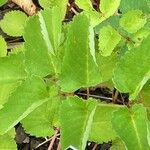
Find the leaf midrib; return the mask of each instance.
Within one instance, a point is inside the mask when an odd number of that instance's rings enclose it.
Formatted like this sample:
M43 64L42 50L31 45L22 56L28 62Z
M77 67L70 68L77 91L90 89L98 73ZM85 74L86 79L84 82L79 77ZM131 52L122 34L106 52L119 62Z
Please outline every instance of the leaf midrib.
M136 128L136 123L135 123L133 115L131 115L131 121L133 125L134 130L137 138L138 144L140 149L138 150L143 150L142 147L140 138L137 127Z

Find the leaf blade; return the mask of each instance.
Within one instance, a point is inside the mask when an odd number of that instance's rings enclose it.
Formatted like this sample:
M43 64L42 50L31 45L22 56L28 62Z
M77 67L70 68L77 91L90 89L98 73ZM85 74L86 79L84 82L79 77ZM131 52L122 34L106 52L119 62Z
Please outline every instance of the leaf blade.
M32 77L31 79L28 79L19 86L15 91L9 98L7 103L5 103L3 108L0 111L0 119L3 120L3 124L0 124L0 134L3 134L10 130L11 128L24 118L36 108L48 100L46 98L48 97L45 84L43 82L40 78L36 77ZM14 112L14 108L11 106L15 106L15 110L16 109Z
M64 101L61 108L61 117L60 119L62 131L61 129L61 140L62 148L65 149L71 145L72 146L78 149L84 150L86 145L86 142L88 139L89 134L93 117L94 113L95 113L96 105L93 101L85 102L80 99L81 98L75 97L71 97ZM71 126L67 127L68 123L70 123ZM69 114L68 111L68 110L71 110ZM69 133L72 132L72 134ZM75 116L77 117L72 117ZM77 129L79 130L76 130Z
M3 20L0 21L0 25L3 31L9 35L14 36L19 36L23 35L24 31L24 26L27 20L27 17L23 12L19 11L11 11L7 13L6 13Z
M121 40L121 36L114 28L109 25L104 27L100 30L99 37L99 48L102 56L110 56L113 51L118 44Z
M65 54L62 65L62 71L60 77L60 85L63 91L71 92L76 90L80 88L81 87L85 87L94 85L98 84L101 80L101 76L100 75L98 66L95 63L91 54L89 46L89 21L85 15L78 15L74 20L69 27L70 30L69 30L66 42ZM67 75L69 74L70 76Z
M146 109L141 105L134 105L131 111L126 108L124 109L118 109L118 111L114 112L113 116L112 121L113 126L117 133L124 142L126 146L129 150L132 150L133 148L141 150L146 149L144 150L148 150L150 147L150 146L148 143L148 138L149 138L147 134L147 129L148 127L147 120L148 122L147 117ZM129 137L129 133L130 131L130 135ZM134 140L134 141L132 140L133 138ZM124 129L126 130L121 130ZM118 123L119 121L119 125Z
M135 99L145 83L149 80L150 76L150 70L149 66L150 62L150 53L149 49L150 43L149 44L150 36L148 36L139 47L132 49L125 54L120 61L114 70L113 82L116 88L122 92L126 93L130 93L130 98L131 100ZM135 76L136 73L139 76ZM132 72L133 70L134 72L134 73Z

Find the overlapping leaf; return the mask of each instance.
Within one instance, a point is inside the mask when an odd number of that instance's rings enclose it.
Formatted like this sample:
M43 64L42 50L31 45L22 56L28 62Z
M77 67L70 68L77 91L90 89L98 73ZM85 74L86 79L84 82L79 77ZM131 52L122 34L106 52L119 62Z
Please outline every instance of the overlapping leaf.
M28 79L21 84L9 98L8 101L0 111L0 120L3 120L3 123L0 124L0 134L3 134L10 130L11 128L24 118L36 108L48 100L48 93L46 87L44 83L39 77L34 77L33 75L33 77Z
M6 13L3 19L3 20L0 21L0 25L3 31L9 35L14 36L19 36L23 35L24 29L25 24L27 20L27 18L26 14L20 11L12 11L7 13Z
M128 150L138 149L139 150L149 150L150 148L150 146L148 142L150 138L150 134L148 134L148 122L146 110L142 105L136 105L132 107L132 110L128 110L128 108L120 108L118 111L114 112L112 120L113 126L113 127L125 144Z
M90 0L83 0L85 1L81 0L76 0L76 4L82 9L84 10L84 14L89 18L91 26L94 27L103 21L106 20L106 17L103 16L103 14L95 10L94 9Z
M62 90L67 91L69 92L74 91L81 87L85 87L95 85L101 82L101 77L97 66L92 57L89 46L89 21L85 15L80 15L76 17L75 16L74 20L69 27L69 31L67 35L66 45L65 50L65 54L64 59L62 65L62 72L60 78L60 83Z
M130 99L135 99L138 94L142 88L145 83L149 80L150 76L150 54L149 48L150 46L150 36L149 36L144 40L143 40L142 44L138 47L127 52L120 61L114 71L114 75L113 80L114 83L116 88L122 92L126 93L130 93Z
M104 27L100 30L99 37L99 49L101 53L102 56L110 56L114 49L120 41L121 40L121 36L114 28L109 25Z
M86 102L82 101L80 98L76 97L71 97L69 98L63 102L61 109L61 115L60 119L61 125L61 143L62 149L66 149L67 147L72 146L76 148L76 149L83 150L85 149L86 143L87 142L91 127L93 119L94 114L96 109L96 104L94 101L90 101L90 100Z
M134 33L138 31L140 29L146 24L147 20L146 16L145 16L141 10L133 10L129 11L125 14L124 14L120 20L120 26L125 30L130 33Z

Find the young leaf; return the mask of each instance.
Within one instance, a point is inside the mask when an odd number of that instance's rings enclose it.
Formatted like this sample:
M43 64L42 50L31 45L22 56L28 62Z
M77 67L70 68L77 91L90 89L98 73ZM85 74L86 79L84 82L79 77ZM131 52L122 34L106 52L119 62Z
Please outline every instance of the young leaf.
M120 4L121 0L101 0L100 3L100 10L106 18L107 18L111 16L117 11L118 11L118 8Z
M117 135L112 127L111 121L113 112L117 110L117 109L121 107L121 106L109 104L101 103L98 105L97 106L97 110L96 108L95 114L93 118L92 128L91 131L89 139L90 141L94 141L100 143L107 142L113 140L117 137Z
M119 8L122 13L125 13L131 10L133 10L138 9L143 11L144 12L150 12L150 6L149 8L150 1L148 0L137 0L139 1L135 0L121 0L120 7Z
M0 38L0 57L5 57L7 54L7 45L3 37L1 35Z
M149 49L150 45L150 36L149 36L144 40L143 40L142 44L138 47L127 52L122 58L116 67L114 71L114 75L113 80L115 87L122 92L126 93L130 93L130 98L131 100L135 99L138 94L142 88L145 83L147 82L150 77L150 66L149 68L150 60L150 53Z
M96 65L90 52L89 43L89 21L85 15L80 15L76 17L75 16L74 20L69 27L69 31L67 35L66 45L65 50L65 54L62 65L62 72L60 76L60 84L63 91L71 92L76 90L80 88L81 87L85 87L95 85L102 81L101 80L101 79L99 71L97 65Z
M26 14L22 13L24 12L18 11L13 11L6 13L4 17L0 22L0 25L3 31L9 35L12 36L19 36L23 35L24 30L24 26L27 20L27 18Z
M40 16L35 16L29 19L29 20L26 26L25 31L24 37L25 39L25 50L26 48L25 55L25 61L28 73L32 75L32 74L37 75L43 77L48 75L49 74L55 74L57 73L57 69L55 63L54 57L52 54L53 50L51 49L50 44L51 44L53 39L50 39L49 35L50 33L57 34L55 35L59 34L54 32L57 30L52 31L50 27L48 30L46 24L49 20L48 16L44 18L41 12L39 15ZM52 15L48 13L52 12L47 10L46 12L42 12L47 15ZM55 39L55 36L50 35ZM49 34L49 30L51 30L51 31ZM46 22L45 21L44 19L46 19ZM57 23L57 22L58 21L54 22ZM54 25L57 26L57 24Z
M26 75L25 68L23 60L24 60L24 57L22 53L21 53L17 55L13 55L6 57L0 58L0 84L14 83L14 82L22 80L26 78Z
M15 136L15 132L13 129L12 131L3 135L0 135L0 150L16 150L17 148L17 146L15 140L14 141Z
M82 101L80 98L76 97L71 97L69 98L63 102L61 109L60 117L61 129L61 143L62 149L66 149L67 147L72 146L77 149L82 150L84 150L86 145L90 131L93 119L94 114L96 109L96 104L94 101L90 100L86 102L87 101Z
M3 123L0 124L0 134L3 134L10 130L11 128L24 118L29 114L36 108L45 102L48 101L48 93L45 85L43 81L38 77L33 76L22 83L9 98L7 103L5 103L3 108L0 111L0 120L3 120Z
M104 26L100 31L99 36L99 49L101 53L102 56L110 56L114 49L121 40L121 36L114 28L109 25L106 25L108 26Z
M146 16L144 16L143 12L140 10L132 10L130 11L129 11L125 14L124 14L120 20L120 26L125 30L130 33L134 33L138 31L140 29L146 24L147 20Z
M128 108L121 108L117 110L119 111L114 112L112 120L113 127L125 144L128 150L134 150L132 149L143 150L148 150L150 149L150 145L148 143L149 138L150 140L150 135L148 135L148 122L146 110L142 105L134 105L132 108L132 110L128 110Z
M58 110L58 108L61 102L59 97L58 96L58 89L54 86L51 85L50 89L49 90L49 94L50 94L47 102L43 104L37 108L29 115L24 119L22 121L23 126L28 134L29 132L31 136L32 135L33 135L37 137L41 137L52 136L54 133L53 127L55 122L54 123Z

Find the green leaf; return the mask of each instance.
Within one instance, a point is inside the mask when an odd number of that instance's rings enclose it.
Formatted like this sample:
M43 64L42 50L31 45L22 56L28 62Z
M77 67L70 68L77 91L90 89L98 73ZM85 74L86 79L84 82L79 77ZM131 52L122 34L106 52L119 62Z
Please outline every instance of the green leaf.
M97 62L100 69L101 70L102 82L105 82L111 80L113 76L113 71L115 67L119 60L118 54L116 53L112 53L111 55L106 57L101 55L102 54L98 54L97 58Z
M0 6L4 5L7 1L8 0L0 0Z
M4 57L0 58L0 84L3 85L1 84L13 83L17 81L20 81L26 78L26 75L25 68L23 60L24 60L24 57L22 53L21 53L17 55L13 55L6 57Z
M76 0L76 4L82 9L86 10L87 11L92 9L93 8L92 4L90 0L83 0L85 1L81 0Z
M61 28L62 22L60 9L57 7L53 7L52 9L48 9L43 11L40 13L39 14L39 21L40 21L43 38L46 44L48 51L53 54L56 53L57 50L60 44L61 36Z
M0 57L5 57L7 54L7 45L3 37L1 35L0 38Z
M106 19L103 15L103 14L95 10L94 9L90 0L76 0L76 4L82 9L85 11L83 13L88 17L90 21L90 25L93 27L94 27Z
M20 44L22 45L18 45L10 50L12 51L8 53L8 55L15 54L19 54L17 53L23 52L24 54L25 50L24 44Z
M37 108L32 112L26 118L22 120L23 127L24 127L27 133L30 133L30 135L33 135L37 137L44 137L49 136L49 137L53 135L54 133L53 127L55 122L55 118L56 118L59 106L61 102L59 97L58 96L58 89L54 86L51 85L49 91L49 96L48 101Z
M116 67L114 71L114 75L113 80L115 87L119 90L124 93L130 93L130 98L131 100L135 99L145 83L147 82L150 77L150 66L149 68L150 60L150 53L149 49L150 45L150 36L149 36L144 40L143 40L142 44L138 47L127 52L122 58Z
M112 127L111 121L113 112L117 110L119 108L123 106L121 106L115 105L103 103L99 103L101 104L98 104L93 120L92 127L90 135L89 140L92 141L100 143L106 142L116 139L117 136L113 128Z
M115 14L114 13L118 11L118 8L120 4L121 0L101 0L100 3L100 10L106 18L107 18L111 16Z
M56 6L59 7L60 11L61 19L63 20L65 16L67 7L68 0L60 0L62 1L58 0L39 0L39 2L44 9L47 8L52 8ZM56 17L55 19L57 19Z
M135 41L130 43L130 41L128 45L128 46L130 50L130 46L131 48L134 47L132 48L140 46L144 39L146 39L150 33L150 28L145 27L143 28L142 28L132 35L132 40Z
M28 79L19 86L15 91L9 98L7 103L5 103L3 108L0 111L0 120L3 120L3 123L0 124L0 134L3 134L10 130L15 125L23 119L29 114L36 108L48 100L48 93L46 87L44 83L40 78L36 77L32 76L34 77Z
M7 13L6 13L4 17L0 22L0 25L3 31L9 35L12 36L19 36L23 35L24 31L24 26L27 20L27 18L26 14L22 13L24 12L18 11L11 11Z
M105 26L100 30L99 37L99 49L100 51L102 56L110 56L113 51L117 45L121 40L121 36L114 28L109 25L106 26Z
M84 150L86 146L86 142L87 142L91 127L93 119L94 114L96 109L96 104L95 102L91 100L87 101L82 101L80 98L76 97L69 97L68 99L63 102L61 109L60 117L61 129L61 143L62 149L66 149L67 147L72 146L80 150Z
M90 52L93 57L94 62L97 64L96 59L96 54L95 45L95 41L94 36L95 38L94 30L92 26L90 26L89 29L89 42Z
M146 17L141 10L132 10L130 11L129 11L125 14L124 14L120 20L120 26L126 31L130 33L134 33L136 32L143 27L144 27L145 23L146 25L147 19Z
M102 22L107 19L107 18L103 16L103 14L92 9L91 9L87 11L84 11L83 14L84 14L88 17L90 21L90 25L93 27L94 27Z
M120 9L122 13L129 12L127 11L138 9L143 11L144 12L150 12L150 0L137 0L139 1L135 0L121 0Z
M96 34L99 34L100 33L100 29L102 29L102 27L109 25L111 25L113 28L118 29L119 29L119 24L120 16L112 16L106 19L106 20L99 24L94 28Z
M128 108L121 108L117 110L119 111L114 112L112 120L113 127L125 144L128 150L134 150L132 149L141 150L148 150L150 149L150 145L148 143L149 138L150 140L150 135L148 135L148 122L146 110L142 105L134 105L131 110L128 110Z
M15 140L14 141L15 136L15 132L13 129L10 134L10 132L3 135L0 135L0 150L16 150L17 148L17 146Z
M139 99L140 97L143 103L146 107L150 107L150 80L148 80L146 84L144 86L140 94Z
M7 101L9 97L16 89L20 84L20 82L16 82L12 83L2 84L0 86L0 105L3 106Z
M76 90L80 88L81 87L85 87L95 85L99 83L100 83L101 79L98 67L95 63L91 54L91 52L89 46L89 21L85 15L80 15L76 17L75 17L73 22L70 24L69 28L69 32L67 33L67 37L65 49L65 54L62 65L62 72L60 76L60 84L63 91L71 92Z
M112 145L110 149L111 150L126 150L126 149L125 145L121 139L118 138L116 139L113 141L112 140Z
M46 11L41 13L37 16L31 17L28 22L25 29L25 36L24 34L25 42L25 50L26 48L25 55L25 61L28 73L32 75L32 74L37 75L43 77L48 75L49 74L56 74L57 72L56 63L54 57L52 53L53 53L52 45L51 45L53 40L57 37L53 36L54 34L55 33L56 35L59 33L54 32L58 30L56 30L52 31L53 28L50 28L51 24L47 28L47 22L51 22L54 18L50 18L50 21L49 18L46 16L48 15L52 17L51 11L50 10L46 10ZM53 24L53 26L58 26L58 24ZM49 36L50 32L52 34L50 38ZM54 39L50 39L52 36L53 38ZM44 19L46 19L46 23L45 21ZM57 23L57 22L58 21L54 22ZM44 13L44 17L43 15ZM34 27L34 31L33 29Z

